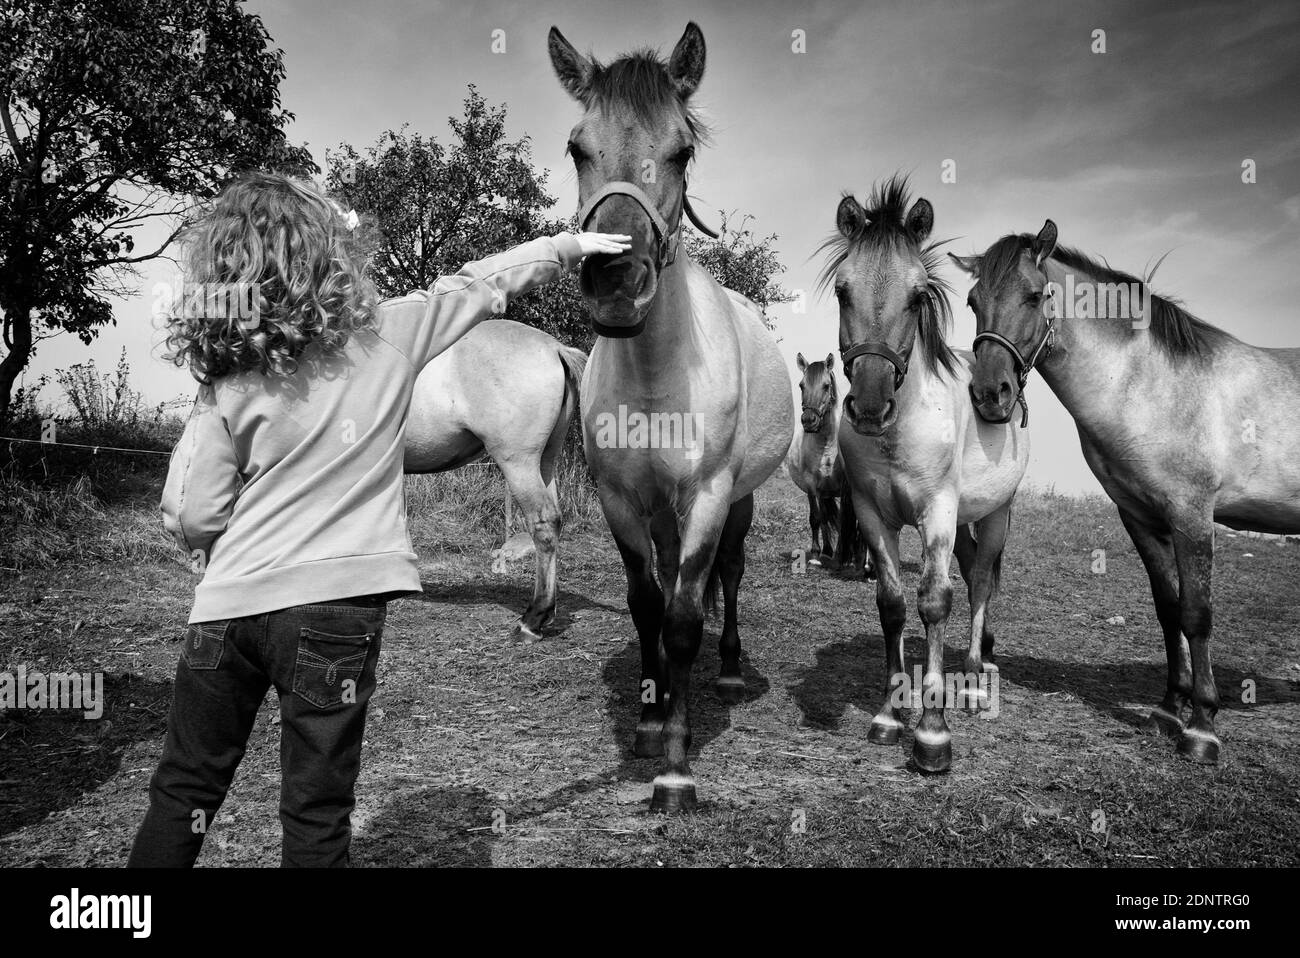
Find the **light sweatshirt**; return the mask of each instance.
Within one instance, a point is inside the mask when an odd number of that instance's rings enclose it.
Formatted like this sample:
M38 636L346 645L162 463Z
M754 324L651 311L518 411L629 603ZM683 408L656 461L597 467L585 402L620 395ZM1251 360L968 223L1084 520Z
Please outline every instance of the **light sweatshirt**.
M299 605L377 593L419 593L421 580L406 526L403 478L404 436L414 381L424 366L478 323L504 311L508 299L558 278L582 258L576 237L562 234L531 241L440 278L431 289L381 303L372 328L352 334L336 361L304 362L292 376L264 376L255 370L226 376L200 388L190 418L173 452L161 503L165 528L193 558L192 567L202 572L189 623L253 615Z

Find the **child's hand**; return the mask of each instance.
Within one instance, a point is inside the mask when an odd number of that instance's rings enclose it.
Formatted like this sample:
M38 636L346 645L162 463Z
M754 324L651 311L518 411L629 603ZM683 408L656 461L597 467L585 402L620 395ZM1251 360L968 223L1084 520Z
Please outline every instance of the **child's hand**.
M631 236L624 234L609 234L590 232L578 232L574 235L578 242L584 257L595 254L605 254L616 255L631 250Z

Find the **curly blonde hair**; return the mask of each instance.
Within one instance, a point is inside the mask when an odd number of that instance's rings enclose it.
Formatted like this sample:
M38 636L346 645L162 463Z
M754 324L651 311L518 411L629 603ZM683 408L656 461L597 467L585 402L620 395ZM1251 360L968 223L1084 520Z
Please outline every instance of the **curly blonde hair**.
M304 351L315 346L324 357L337 355L353 333L371 325L379 298L366 273L367 260L340 207L316 184L273 173L256 172L242 175L229 182L182 238L184 275L182 290L173 294L162 321L166 331L166 358L178 366L187 366L200 383L254 369L264 374L292 375Z

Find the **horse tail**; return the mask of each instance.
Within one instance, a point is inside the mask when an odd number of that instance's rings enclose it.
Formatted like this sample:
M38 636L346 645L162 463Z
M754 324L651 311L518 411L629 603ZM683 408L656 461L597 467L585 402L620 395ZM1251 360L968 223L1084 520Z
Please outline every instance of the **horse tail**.
M571 383L575 396L578 392L588 359L587 354L576 348L560 345L558 349L559 357L562 363L567 380Z

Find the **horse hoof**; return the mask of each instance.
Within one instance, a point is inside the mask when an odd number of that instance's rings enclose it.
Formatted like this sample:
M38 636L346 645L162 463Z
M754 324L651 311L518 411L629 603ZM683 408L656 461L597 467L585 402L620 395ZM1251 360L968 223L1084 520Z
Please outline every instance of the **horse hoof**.
M542 635L529 627L521 620L514 627L511 634L511 642L514 644L529 645L542 641Z
M938 733L927 733L918 728L914 739L912 755L913 762L920 771L929 774L945 773L951 768L951 737L948 732Z
M1143 725L1144 730L1172 738L1178 738L1182 736L1184 731L1184 724L1178 717L1162 708L1154 708Z
M1189 728L1184 730L1177 742L1177 753L1197 764L1213 765L1218 763L1220 744L1217 738L1211 733Z
M719 699L725 703L732 704L740 703L744 700L746 692L746 684L743 678L736 676L719 676L715 682L716 693Z
M655 777L650 811L655 813L670 814L680 814L693 812L697 806L696 790L693 779L688 776L673 774L665 774Z
M898 743L902 727L901 723L893 720L887 721L874 719L870 727L867 738L870 743L885 746L892 746Z
M639 722L636 728L633 749L635 756L642 758L659 757L663 755L662 734L662 723L656 722Z

